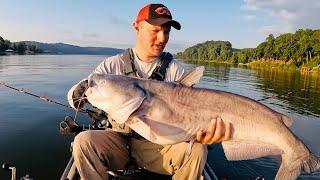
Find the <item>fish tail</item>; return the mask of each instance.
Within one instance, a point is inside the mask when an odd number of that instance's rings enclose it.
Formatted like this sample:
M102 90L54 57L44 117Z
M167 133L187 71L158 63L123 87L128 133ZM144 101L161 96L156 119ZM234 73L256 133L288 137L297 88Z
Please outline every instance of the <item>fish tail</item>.
M294 161L292 161L292 159L285 155L282 155L282 162L275 179L280 180L291 180L295 179L300 175L301 171L306 171L304 172L310 173L314 172L320 168L320 160L314 154L310 153L307 154L309 155L302 157L304 158L299 158Z

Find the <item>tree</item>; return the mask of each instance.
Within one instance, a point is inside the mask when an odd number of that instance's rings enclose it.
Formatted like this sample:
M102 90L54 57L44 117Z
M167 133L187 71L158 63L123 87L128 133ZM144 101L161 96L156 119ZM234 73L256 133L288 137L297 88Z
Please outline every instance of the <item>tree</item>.
M257 48L256 47L255 56L256 58L260 59L265 57L265 51L267 44L268 43L264 42L260 44L259 44Z
M37 45L31 44L27 46L27 49L30 51L35 53L37 50L36 46Z
M17 51L18 47L17 49L17 44L16 43L12 43L11 48L13 49L11 50Z
M0 52L3 51L5 51L4 43L4 39L0 36Z
M199 61L204 60L217 61L239 63L247 63L257 59L274 60L278 60L286 62L290 61L294 63L298 67L304 64L309 67L314 67L319 65L320 53L320 30L300 29L293 33L289 33L283 34L275 38L272 34L268 35L265 41L259 44L256 48L238 49L233 49L231 43L227 41L207 41L188 48L183 52L177 54L184 59L195 60Z
M306 60L307 62L310 58L311 59L312 54L311 56L312 47L311 40L312 30L308 29L304 30L303 29L299 29L295 34L298 40L299 47L298 49L299 57Z
M314 56L319 56L320 54L320 30L315 30L312 35L311 38L312 51Z
M11 46L11 42L8 40L3 39L0 35L0 53L2 50L2 52L10 48Z
M17 50L18 54L24 54L27 48L26 44L22 42L19 42L17 46Z
M11 42L8 40L4 40L4 50L6 50L10 48L11 46Z
M230 61L233 63L238 63L238 54L240 53L236 52L232 52L232 57L231 55Z
M226 41L206 41L206 42L187 48L184 52L180 53L177 54L177 57L189 60L193 60L202 61L206 60L215 61L227 61L232 55L232 46L230 42Z
M280 60L287 61L293 58L295 53L298 49L297 41L292 33L289 33L281 35L275 39L275 54L276 58Z
M275 39L273 35L274 34L270 34L266 39L265 55L266 58L270 58L274 59L275 58L274 47L274 43Z
M238 58L238 62L241 63L248 63L249 58L248 57L246 53L244 52L240 52Z

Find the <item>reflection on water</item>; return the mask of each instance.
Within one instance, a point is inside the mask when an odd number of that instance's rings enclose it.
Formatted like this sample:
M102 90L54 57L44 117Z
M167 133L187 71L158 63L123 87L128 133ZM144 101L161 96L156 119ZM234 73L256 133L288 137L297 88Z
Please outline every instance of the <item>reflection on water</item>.
M28 173L37 179L58 179L62 173L69 156L69 143L72 139L58 134L58 125L65 115L73 115L74 112L66 108L44 102L32 97L15 92L9 89L0 88L0 163L7 162L15 164L18 169L18 178ZM206 68L205 75L202 80L197 86L216 89L236 93L258 100L270 107L291 117L294 123L291 129L316 155L320 157L320 141L317 136L320 130L320 107L319 90L320 86L319 77L302 76L298 73L292 73L260 71L228 65L214 64L204 64ZM89 74L105 57L101 56L69 55L43 55L35 56L0 56L0 82L4 82L19 88L24 88L36 94L49 97L66 104L66 93L73 84ZM279 166L279 157L270 157L247 161L228 162L226 161L219 145L215 145L209 154L208 161L220 177L226 177L230 179L253 179L258 176L262 176L272 180ZM9 179L9 174L0 170L0 179ZM300 177L306 179L320 178L319 173L312 176L304 175ZM84 123L89 123L86 117L80 115L79 119ZM188 64L185 66L192 68L195 64Z
M291 110L299 114L312 115L310 116L320 117L320 76L303 75L298 71L288 71L290 72L280 71L254 70L246 68L246 66L239 67L227 64L205 63L200 63L196 66L205 65L206 69L205 73L205 77L203 77L203 81L200 86L208 88L212 88L232 92L253 98L260 101L266 101L263 103L274 104L278 106L284 106L283 109ZM195 65L189 64L191 66Z
M266 92L279 95L276 97L288 105L287 108L300 114L313 115L320 118L320 76L302 75L298 71L293 72L273 71L258 70L257 75L262 85L260 88Z
M48 103L33 97L5 88L0 87L0 163L12 163L17 167L18 177L29 174L36 179L57 179L61 176L70 155L69 149L71 138L59 134L58 130L59 122L62 121L65 115L74 115L74 112L63 107ZM0 82L4 82L10 85L18 88L22 88L35 94L49 97L62 103L67 104L66 97L66 92L73 84L89 74L105 57L101 56L86 56L68 55L64 56L44 55L35 56L0 56ZM0 168L0 180L9 179L11 175ZM83 123L89 123L88 119L80 115L78 119L83 119Z

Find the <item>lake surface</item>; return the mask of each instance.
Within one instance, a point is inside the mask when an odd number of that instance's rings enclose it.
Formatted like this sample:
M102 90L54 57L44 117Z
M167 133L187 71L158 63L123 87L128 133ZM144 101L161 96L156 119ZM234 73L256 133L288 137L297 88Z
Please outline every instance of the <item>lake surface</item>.
M69 147L72 137L60 135L58 130L60 121L67 115L73 116L74 112L67 108L46 102L31 96L20 93L4 87L0 87L0 163L13 163L17 168L19 177L29 174L36 179L59 179L70 156ZM289 73L270 71L260 71L227 65L211 64L205 64L206 68L205 75L198 86L208 88L223 90L243 95L258 100L270 107L291 117L294 122L291 129L319 158L320 154L320 77L302 76L298 72ZM0 56L0 81L8 84L17 88L22 88L35 94L48 97L67 105L66 94L71 86L85 77L106 57L102 56L70 55L38 55L36 56ZM220 145L215 145L209 153L208 160L219 177L225 177L229 179L254 179L259 176L273 179L279 166L279 157L270 157L247 161L227 162L222 155ZM320 179L320 172L311 175L301 175L300 179ZM80 114L77 119L82 123L89 124L89 118ZM0 179L10 179L10 174L0 169ZM186 64L187 68L193 68L194 64Z

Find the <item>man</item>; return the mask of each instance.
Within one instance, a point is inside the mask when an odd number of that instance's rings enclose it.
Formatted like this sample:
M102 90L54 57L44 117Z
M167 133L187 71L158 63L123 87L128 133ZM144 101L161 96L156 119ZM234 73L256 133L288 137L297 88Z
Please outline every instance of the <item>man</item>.
M224 124L222 120L218 119L213 119L210 126L206 132L199 132L195 135L197 140L193 146L190 154L186 154L185 151L188 146L187 142L171 145L162 146L150 142L133 132L133 136L124 135L116 131L121 131L121 126L111 120L114 130L97 131L99 130L86 131L78 134L75 138L73 146L73 153L76 166L82 179L107 179L107 170L123 169L130 159L130 154L134 158L137 165L150 171L162 174L171 174L173 179L201 179L201 175L206 161L207 153L207 149L205 144L211 144L230 139L231 133L231 126L228 124ZM168 8L161 4L150 4L143 7L139 12L133 26L137 39L135 47L121 54L108 58L99 65L92 73L130 74L126 70L128 56L125 53L131 55L132 63L133 75L142 78L148 78L154 75L154 71L159 66L159 62L166 62L168 58L171 60L166 69L163 80L166 81L177 81L181 78L185 71L183 66L163 52L169 38L171 27L180 30L181 26L178 22L172 19L172 16ZM83 80L72 88L69 92L68 99L78 99L83 95L86 84L86 80ZM76 108L81 106L78 101L70 100L70 105ZM124 124L122 128L124 132L130 131ZM129 151L127 145L131 145Z

